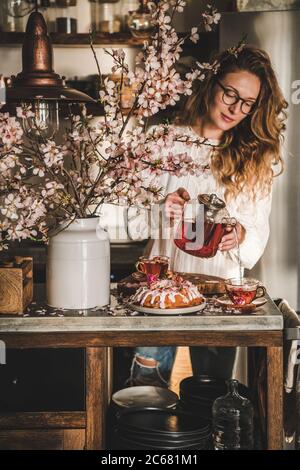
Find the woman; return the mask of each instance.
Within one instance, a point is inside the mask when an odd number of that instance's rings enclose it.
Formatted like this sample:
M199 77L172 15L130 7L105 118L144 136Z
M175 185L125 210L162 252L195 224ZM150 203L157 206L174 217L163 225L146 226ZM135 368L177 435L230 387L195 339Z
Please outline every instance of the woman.
M177 248L174 243L167 239L156 239L149 242L148 253L166 255L170 257L171 269L181 272L199 273L224 277L236 277L238 273L237 242L240 246L240 255L243 268L251 269L263 254L269 235L269 216L271 208L272 183L275 173L280 174L282 170L282 160L280 154L280 146L284 130L287 104L283 97L269 58L265 52L252 46L244 46L236 56L228 51L221 53L217 59L221 65L216 74L212 73L193 95L187 100L184 111L176 123L185 134L195 137L205 137L209 145L188 147L183 143L178 143L174 153L188 152L193 159L201 160L206 169L202 175L178 177L165 173L159 183L165 190L164 211L166 216L173 220L181 216L184 205L190 198L194 198L200 193L215 193L226 202L230 216L237 219L237 237L231 228L222 239L215 257L208 259L202 259L187 254ZM161 348L136 348L132 364L129 383L133 385L148 384L167 385L177 350L171 346ZM191 348L193 374L208 374L219 377L227 378L231 376L235 358L235 348ZM146 238L145 226L142 222L144 214L135 214L130 221L129 228L133 238ZM275 172L273 166L279 166L279 171Z

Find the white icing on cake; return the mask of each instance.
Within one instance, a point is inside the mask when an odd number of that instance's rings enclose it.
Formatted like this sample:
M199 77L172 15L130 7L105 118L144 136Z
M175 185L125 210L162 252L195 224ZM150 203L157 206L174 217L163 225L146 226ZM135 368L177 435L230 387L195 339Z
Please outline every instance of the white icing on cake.
M149 287L144 286L139 288L132 298L133 303L137 303L142 306L145 304L146 299L150 297L150 304L152 305L158 301L159 308L166 309L166 299L168 299L175 303L176 299L176 296L179 296L182 302L188 306L194 299L204 299L195 285L188 281L184 280L177 276L175 279L169 279L159 280L151 283Z

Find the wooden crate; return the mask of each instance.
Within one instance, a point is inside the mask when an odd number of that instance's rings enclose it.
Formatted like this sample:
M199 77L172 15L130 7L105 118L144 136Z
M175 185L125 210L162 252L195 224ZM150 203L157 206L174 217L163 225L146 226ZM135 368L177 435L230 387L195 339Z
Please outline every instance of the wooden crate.
M30 257L17 257L12 260L0 263L0 314L22 314L28 304L32 301L33 295L33 259Z

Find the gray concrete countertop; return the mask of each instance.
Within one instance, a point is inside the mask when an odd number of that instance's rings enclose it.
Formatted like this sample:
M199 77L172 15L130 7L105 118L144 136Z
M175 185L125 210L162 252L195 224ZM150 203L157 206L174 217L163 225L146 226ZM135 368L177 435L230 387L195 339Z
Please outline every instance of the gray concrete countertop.
M118 303L117 299L112 295L110 308L94 309L86 311L67 311L50 309L40 304L33 304L29 313L23 315L8 315L0 314L0 333L24 333L35 332L39 333L64 332L141 331L237 331L243 332L248 331L283 330L283 318L281 313L269 296L266 304L258 308L252 314L240 313L228 313L218 309L208 308L198 313L166 316L149 315L133 312Z

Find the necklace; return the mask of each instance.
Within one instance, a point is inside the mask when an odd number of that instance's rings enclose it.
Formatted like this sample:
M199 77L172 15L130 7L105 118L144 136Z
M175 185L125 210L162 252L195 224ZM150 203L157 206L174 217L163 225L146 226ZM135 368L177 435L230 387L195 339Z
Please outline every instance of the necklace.
M220 141L221 140L217 139L207 138L200 135L192 126L188 126L188 128L190 131L191 132L199 138L202 139L206 139L204 140L208 141L214 145L219 145Z

